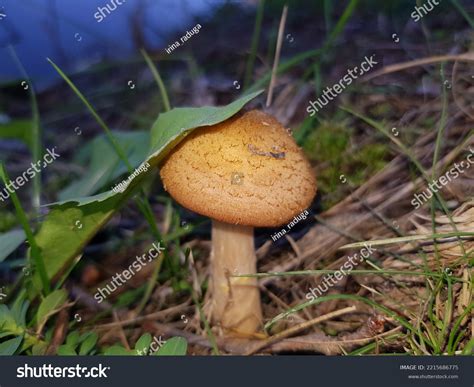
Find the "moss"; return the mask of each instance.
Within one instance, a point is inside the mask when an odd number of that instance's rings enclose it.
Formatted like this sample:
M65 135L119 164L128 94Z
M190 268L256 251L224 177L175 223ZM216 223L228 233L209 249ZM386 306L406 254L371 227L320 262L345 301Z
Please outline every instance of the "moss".
M358 141L355 137L351 143L352 130L341 124L333 124L329 122L324 122L307 137L303 147L310 160L317 165L317 173L318 189L323 195L323 208L327 209L344 198L353 190L354 186L360 186L369 178L385 166L389 155L389 145L384 143L370 143L355 149L351 149L353 143ZM351 184L343 184L340 175L344 175Z
M351 176L351 180L354 184L359 185L363 184L368 178L383 168L387 163L386 159L388 154L388 146L384 144L376 144L369 144L365 146L357 152L351 154L353 168Z
M311 161L324 162L328 160L334 160L340 157L341 153L345 150L349 142L350 136L350 131L342 125L335 125L328 122L323 122L319 127L308 136L303 146L304 149Z

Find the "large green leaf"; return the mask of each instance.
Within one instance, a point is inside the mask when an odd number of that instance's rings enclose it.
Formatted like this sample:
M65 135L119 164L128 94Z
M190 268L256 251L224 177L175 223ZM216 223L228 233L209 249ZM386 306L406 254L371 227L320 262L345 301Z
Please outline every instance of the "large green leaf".
M199 127L214 125L223 121L229 118L235 114L249 101L259 95L263 91L258 91L242 97L228 105L223 107L180 108L176 108L166 113L160 115L152 128L151 138L152 150L152 157L165 152L167 147L177 140L188 134L190 130Z
M37 243L42 252L48 277L53 278L75 258L80 254L84 247L93 237L110 219L134 194L140 185L153 171L166 156L185 136L198 127L213 125L223 121L236 114L247 103L262 92L258 91L254 93L244 96L228 105L220 107L184 108L174 109L159 116L152 129L152 146L147 158L142 162L150 165L148 171L140 174L134 178L123 192L108 191L91 197L72 199L66 202L55 203L42 225L37 235ZM35 273L32 283L37 291L41 290L41 283L38 273Z

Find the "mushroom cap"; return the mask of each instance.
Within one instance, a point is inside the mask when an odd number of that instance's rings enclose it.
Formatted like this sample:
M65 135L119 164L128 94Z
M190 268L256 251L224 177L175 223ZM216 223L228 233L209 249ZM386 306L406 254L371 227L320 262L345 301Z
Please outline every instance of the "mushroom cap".
M286 223L310 205L316 193L316 180L309 163L289 132L273 117L261 111L253 110L233 117L216 125L199 128L186 137L170 154L163 163L160 172L164 187L177 202L189 209L200 214L222 222L257 227L275 227Z

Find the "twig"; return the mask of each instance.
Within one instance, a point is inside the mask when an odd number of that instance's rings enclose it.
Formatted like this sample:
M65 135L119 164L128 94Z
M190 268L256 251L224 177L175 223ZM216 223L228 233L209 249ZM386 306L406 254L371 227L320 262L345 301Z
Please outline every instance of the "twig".
M122 327L120 325L119 331L119 335L122 343L127 350L130 350L130 346L129 345L124 331ZM115 321L120 322L120 320L116 311L113 311L113 316Z
M279 29L278 34L277 43L272 72L270 84L266 102L266 107L270 107L271 103L272 103L273 91L275 85L280 56L282 43L283 39L284 30L288 11L288 7L286 4L283 9L282 15L280 21Z
M150 320L155 320L165 316L171 313L175 313L182 310L182 309L190 304L190 299L184 303L179 305L178 305L156 312L143 316L121 321L99 325L94 329L108 329L120 326L134 325L143 321Z
M451 61L463 61L467 62L472 61L474 62L474 53L465 53L460 55L446 55L429 57L402 63L387 66L378 71L376 71L362 78L363 81L367 81L379 76L384 75L395 72L401 71L412 67L416 67L428 64L432 64L440 62Z
M290 328L275 335L274 335L260 343L259 343L249 351L244 354L246 355L252 355L268 346L284 339L292 335L300 332L314 325L333 318L352 312L356 310L356 306L350 306L318 317L311 320Z
M272 347L265 350L265 352L276 353L284 351L299 351L303 350L310 351L314 351L316 347L323 345L329 345L333 347L338 347L339 351L337 353L333 352L321 352L327 355L335 355L341 352L344 347L350 345L354 346L366 344L379 339L390 338L403 328L399 326L391 330L374 336L359 337L352 339L334 339L331 337L323 336L329 340L309 341L305 340L308 336L297 337L288 339L276 344L272 345ZM360 334L361 332L357 331L349 335L354 336Z
M67 309L62 309L59 313L55 325L53 333L53 337L49 346L46 352L47 355L52 355L56 354L58 348L63 342L67 334L68 330L68 322L69 314Z

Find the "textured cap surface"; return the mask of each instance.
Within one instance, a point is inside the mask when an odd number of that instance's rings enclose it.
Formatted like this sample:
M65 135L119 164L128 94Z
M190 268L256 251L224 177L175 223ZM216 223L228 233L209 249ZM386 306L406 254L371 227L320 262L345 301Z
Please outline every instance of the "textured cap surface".
M258 227L274 227L286 223L309 206L316 193L316 181L310 165L290 134L276 119L262 112L254 110L233 117L217 125L196 129L177 146L163 163L160 173L165 188L178 203L191 210L222 222Z

